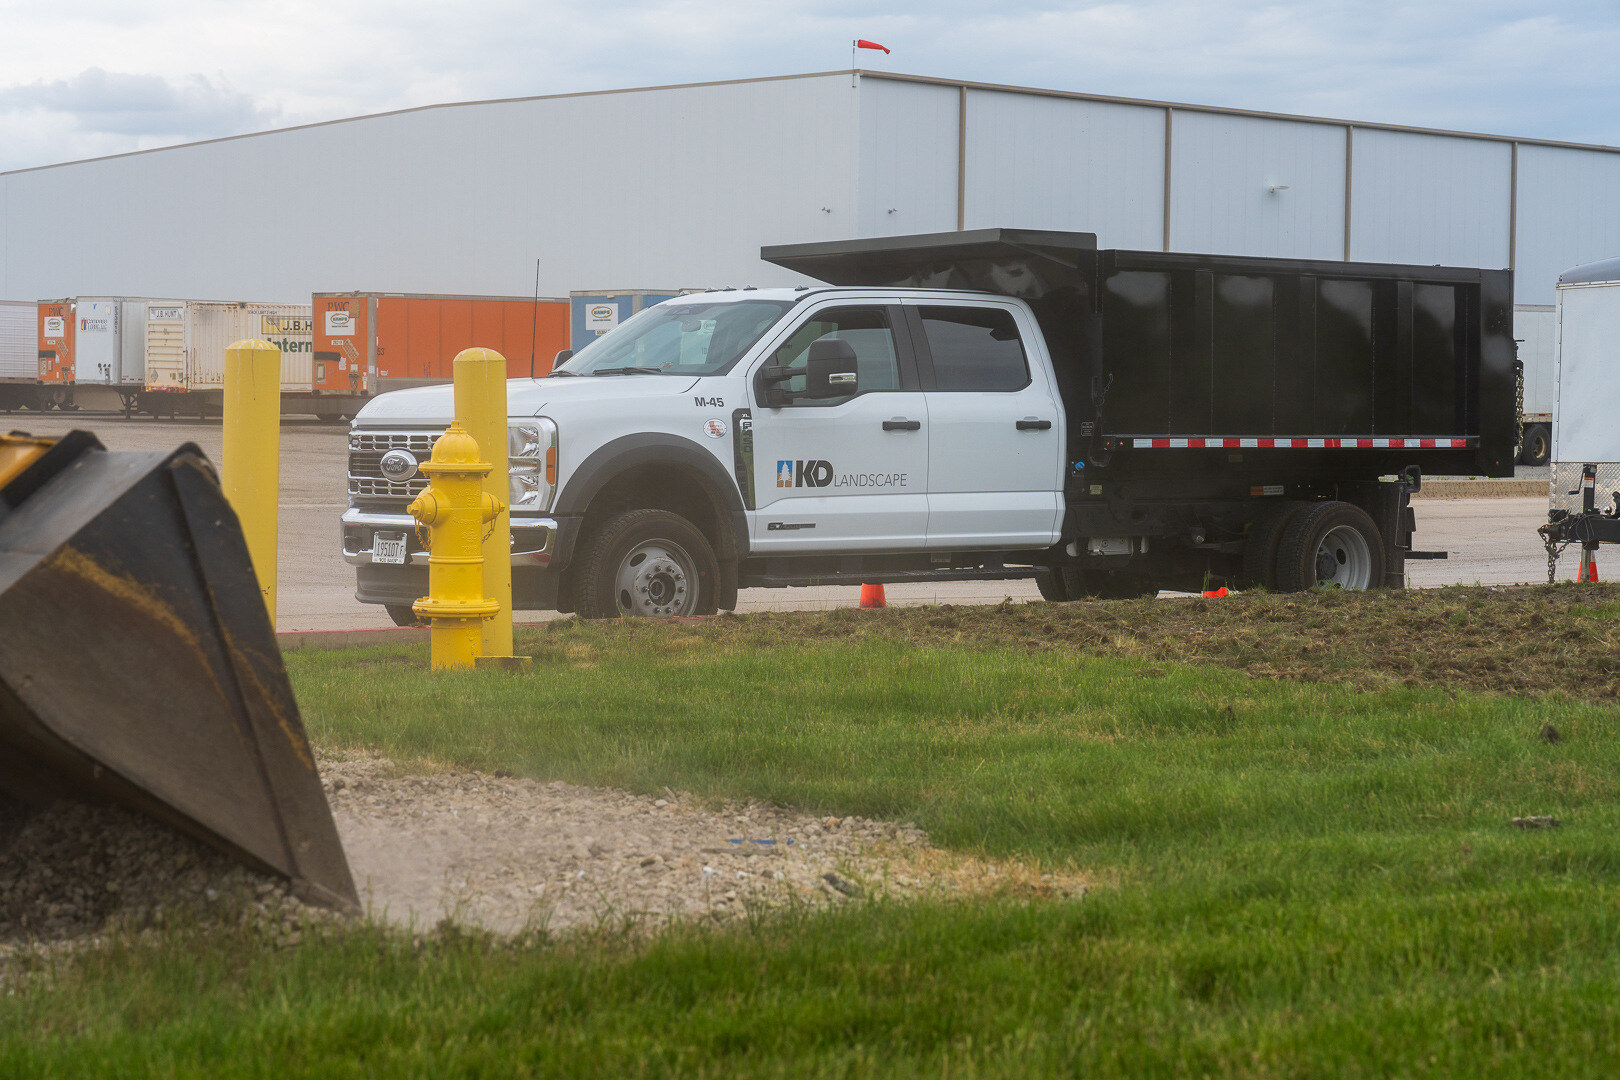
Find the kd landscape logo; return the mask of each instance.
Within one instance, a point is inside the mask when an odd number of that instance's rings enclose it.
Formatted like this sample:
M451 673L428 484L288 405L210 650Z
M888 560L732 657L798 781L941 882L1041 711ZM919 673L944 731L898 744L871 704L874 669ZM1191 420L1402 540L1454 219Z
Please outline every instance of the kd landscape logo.
M778 459L777 464L777 488L812 487L825 487L831 484L834 474L830 462L823 460L800 460Z

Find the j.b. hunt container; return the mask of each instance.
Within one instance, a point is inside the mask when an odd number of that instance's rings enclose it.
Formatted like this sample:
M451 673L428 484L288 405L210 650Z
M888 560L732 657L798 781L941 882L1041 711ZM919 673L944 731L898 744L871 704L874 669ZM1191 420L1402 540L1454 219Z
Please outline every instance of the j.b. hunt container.
M284 393L310 393L312 372L311 307L302 304L156 300L145 303L144 389L149 393L180 393L217 395L223 391L225 348L243 339L265 339L281 349L281 388Z

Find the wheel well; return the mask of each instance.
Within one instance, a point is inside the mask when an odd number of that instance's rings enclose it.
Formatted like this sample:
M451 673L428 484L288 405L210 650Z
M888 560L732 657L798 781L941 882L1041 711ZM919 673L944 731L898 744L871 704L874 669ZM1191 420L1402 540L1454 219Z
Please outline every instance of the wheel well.
M582 521L582 533L587 533L618 513L638 509L659 509L677 514L689 521L710 540L718 560L724 562L737 559L737 542L721 495L709 479L696 470L673 464L645 464L630 468L609 480L592 498Z

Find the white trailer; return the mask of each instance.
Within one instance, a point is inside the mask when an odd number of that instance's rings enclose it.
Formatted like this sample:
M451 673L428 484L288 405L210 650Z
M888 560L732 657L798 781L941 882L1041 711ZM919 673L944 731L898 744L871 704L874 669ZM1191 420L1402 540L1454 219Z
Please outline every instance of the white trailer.
M0 409L7 411L20 407L43 407L44 401L39 378L38 330L38 304L32 301L0 301Z
M1620 399L1620 262L1619 258L1572 269L1559 276L1556 294L1556 364L1551 477L1549 492L1549 523L1541 529L1549 554L1549 579L1554 575L1557 553L1570 543L1582 544L1582 576L1600 544L1620 542L1620 426L1614 422L1614 403Z

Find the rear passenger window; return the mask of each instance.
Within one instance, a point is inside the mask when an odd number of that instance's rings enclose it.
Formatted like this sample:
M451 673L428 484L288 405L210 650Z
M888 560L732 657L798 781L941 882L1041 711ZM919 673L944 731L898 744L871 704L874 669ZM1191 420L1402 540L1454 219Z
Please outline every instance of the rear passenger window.
M921 307L919 311L932 360L936 389L947 391L1014 391L1024 388L1030 382L1025 354L1012 312L1001 308Z

